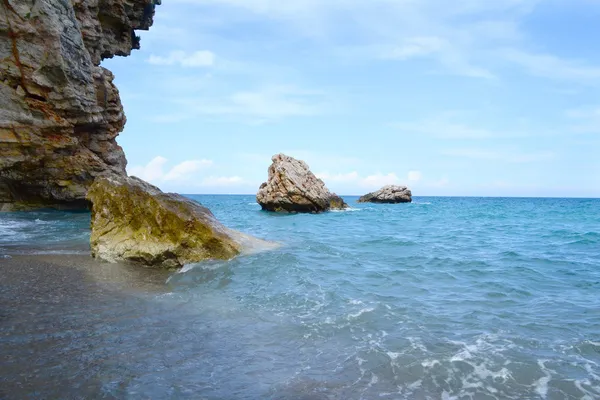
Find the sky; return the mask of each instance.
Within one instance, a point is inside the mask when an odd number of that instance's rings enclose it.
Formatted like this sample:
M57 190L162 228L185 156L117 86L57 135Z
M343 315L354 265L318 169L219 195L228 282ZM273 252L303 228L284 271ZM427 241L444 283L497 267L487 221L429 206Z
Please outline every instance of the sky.
M185 193L251 194L266 180L271 156L281 152L305 161L330 189L342 195L363 194L387 184L406 184L415 195L486 196L600 197L600 0L212 0L164 0L156 9L154 24L148 32L139 32L142 47L129 57L106 60L102 64L114 72L127 117L126 128L117 139L128 157L128 172L156 184L164 190Z

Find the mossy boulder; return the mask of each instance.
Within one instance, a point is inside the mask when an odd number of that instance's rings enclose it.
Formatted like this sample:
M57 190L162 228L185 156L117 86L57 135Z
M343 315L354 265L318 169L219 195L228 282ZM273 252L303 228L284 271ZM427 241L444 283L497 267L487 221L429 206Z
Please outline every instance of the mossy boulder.
M95 180L88 192L87 198L92 204L91 233L91 250L94 257L112 262L121 261L128 261L154 267L173 268L208 259L229 259L239 254L247 247L260 242L268 243L224 227L206 207L186 197L172 193L165 193L156 187L136 177L103 177Z

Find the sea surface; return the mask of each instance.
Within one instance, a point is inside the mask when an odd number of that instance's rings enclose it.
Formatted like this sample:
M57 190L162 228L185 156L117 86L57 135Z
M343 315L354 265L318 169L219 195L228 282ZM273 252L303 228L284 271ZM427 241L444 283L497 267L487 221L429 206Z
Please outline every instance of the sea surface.
M188 266L178 273L161 273L124 266L118 267L91 261L87 249L89 213L48 212L0 213L0 398L241 399L600 399L600 199L474 198L415 197L412 204L385 205L357 204L354 197L344 197L352 206L351 210L313 215L279 215L262 212L252 196L192 196L205 205L227 226L283 245L279 248L223 262L214 261ZM109 269L120 268L122 273L99 275Z

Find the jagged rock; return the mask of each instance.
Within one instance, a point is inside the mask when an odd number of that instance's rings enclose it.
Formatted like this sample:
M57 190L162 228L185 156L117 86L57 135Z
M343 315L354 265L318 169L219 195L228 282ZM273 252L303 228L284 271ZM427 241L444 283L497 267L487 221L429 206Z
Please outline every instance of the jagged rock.
M219 223L210 211L198 203L181 195L165 192L136 177L119 177L111 176L98 178L89 189L87 197L92 203L91 234L90 242L93 256L110 262L127 261L155 267L172 268L208 259L229 259L243 252L274 247L274 244L232 230Z
M403 203L412 202L412 194L410 190L405 186L391 185L387 185L379 190L365 195L359 198L358 202L361 203L371 202L372 203Z
M272 163L268 171L268 181L261 185L257 194L257 201L261 206L263 210L281 212L291 212L314 213L323 212L332 209L341 209L349 207L342 198L331 192L326 188L324 182L313 174L305 162L282 154L272 156Z
M139 48L139 40L134 33L134 29L148 29L152 22L155 0L0 0L0 210L50 206L62 208L86 208L85 194L96 176L107 174L125 175L126 159L115 138L122 130L126 121L117 89L113 84L113 73L99 66L102 59L118 55L129 55L132 48Z

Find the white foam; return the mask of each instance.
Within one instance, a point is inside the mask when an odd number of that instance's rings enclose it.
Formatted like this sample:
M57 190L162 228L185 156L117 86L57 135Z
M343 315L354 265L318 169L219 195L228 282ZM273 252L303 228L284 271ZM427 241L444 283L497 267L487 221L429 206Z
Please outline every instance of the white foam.
M426 360L421 363L421 365L425 368L432 368L437 365L441 365L440 361L438 360Z
M420 339L419 338L411 337L407 337L410 343L412 348L425 352L427 352L427 351L426 347L422 344Z
M379 379L377 375L373 374L372 375L371 379L368 385L369 387L378 383L379 381Z
M536 393L538 393L541 397L545 399L547 396L548 388L548 384L551 378L547 376L544 376L536 381L534 384Z
M442 397L441 395L442 400L455 400L459 398L455 396L452 396L447 392L444 390L442 393Z
M353 319L357 318L363 314L370 312L371 312L376 308L370 307L368 308L364 308L355 313L352 313L348 314L348 319Z
M359 208L355 208L349 207L350 208L342 209L333 209L329 211L331 212L352 212L359 211L363 210Z
M545 376L544 376L537 380L534 384L536 393L538 393L544 400L547 396L548 390L548 383L550 382L553 370L549 369L544 365L547 360L538 360L538 364Z
M420 379L408 385L407 387L412 390L419 388L422 384L422 380Z

